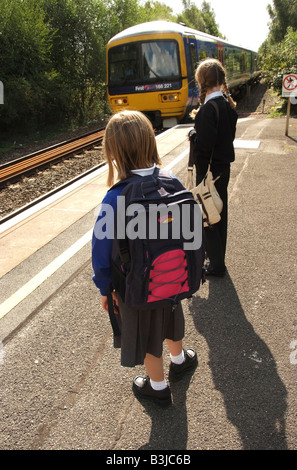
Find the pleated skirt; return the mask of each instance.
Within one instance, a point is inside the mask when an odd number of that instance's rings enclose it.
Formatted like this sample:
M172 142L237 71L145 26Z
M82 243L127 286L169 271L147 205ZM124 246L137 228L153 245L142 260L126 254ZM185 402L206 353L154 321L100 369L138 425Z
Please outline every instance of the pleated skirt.
M185 324L183 310L180 301L173 312L172 306L169 302L163 307L159 307L149 310L138 310L129 308L124 304L118 295L119 312L116 316L121 334L114 337L114 348L121 348L121 365L127 367L132 367L144 364L144 358L147 353L157 357L161 357L163 352L163 343L166 338L175 341L182 340L184 336Z

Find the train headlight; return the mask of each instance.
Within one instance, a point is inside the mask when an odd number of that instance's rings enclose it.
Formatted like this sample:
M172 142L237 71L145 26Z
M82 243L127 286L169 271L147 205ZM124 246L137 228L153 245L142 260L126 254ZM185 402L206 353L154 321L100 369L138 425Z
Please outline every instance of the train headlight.
M125 97L121 98L119 98L113 99L113 104L119 106L128 105L128 99Z
M161 97L162 102L168 102L166 101L174 102L179 101L179 93L168 93L166 94L162 94Z

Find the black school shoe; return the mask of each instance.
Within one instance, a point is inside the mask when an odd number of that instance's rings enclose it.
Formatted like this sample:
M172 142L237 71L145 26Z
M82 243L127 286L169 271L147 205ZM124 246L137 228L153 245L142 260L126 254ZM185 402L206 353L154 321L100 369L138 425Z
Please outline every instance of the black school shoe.
M171 362L169 370L169 377L171 381L177 381L181 379L185 374L190 372L194 370L197 366L198 364L197 353L192 349L186 349L188 350L184 350L185 360L182 364L175 364Z
M156 391L151 387L150 380L149 376L145 377L140 376L136 376L133 381L133 385L132 388L134 393L137 398L142 399L148 399L152 401L156 404L160 406L165 407L171 405L172 403L170 388L167 386L164 390Z

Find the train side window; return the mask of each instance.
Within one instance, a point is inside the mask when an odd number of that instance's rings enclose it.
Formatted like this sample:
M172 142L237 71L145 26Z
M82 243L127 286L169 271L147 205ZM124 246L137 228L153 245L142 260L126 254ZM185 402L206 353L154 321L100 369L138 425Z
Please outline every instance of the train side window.
M224 59L223 46L219 44L218 45L218 50L217 57L223 65L224 62Z
M251 57L251 53L247 52L245 52L245 70L247 73L251 73L252 65Z
M200 61L207 58L207 52L204 50L199 50L199 61Z

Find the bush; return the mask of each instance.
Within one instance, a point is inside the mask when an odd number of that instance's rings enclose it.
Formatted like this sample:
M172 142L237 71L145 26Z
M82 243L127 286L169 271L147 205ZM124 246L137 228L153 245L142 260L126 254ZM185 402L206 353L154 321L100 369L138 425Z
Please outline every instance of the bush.
M279 43L275 44L270 44L267 40L261 47L259 53L260 66L264 77L268 85L279 93L281 93L282 87L282 78L284 74L293 73L297 73L297 31L294 31L292 27L288 27L287 32L283 40Z

